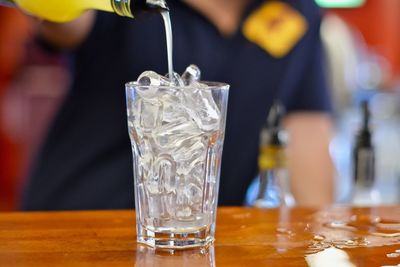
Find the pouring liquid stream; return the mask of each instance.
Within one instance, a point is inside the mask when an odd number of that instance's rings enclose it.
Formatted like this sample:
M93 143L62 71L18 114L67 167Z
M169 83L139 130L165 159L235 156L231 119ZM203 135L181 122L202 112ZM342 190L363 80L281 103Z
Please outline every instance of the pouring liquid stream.
M174 76L173 61L173 42L172 29L169 11L165 10L166 11L161 11L161 15L163 19L165 28L166 36L167 47L168 63L168 74L171 81L172 81Z

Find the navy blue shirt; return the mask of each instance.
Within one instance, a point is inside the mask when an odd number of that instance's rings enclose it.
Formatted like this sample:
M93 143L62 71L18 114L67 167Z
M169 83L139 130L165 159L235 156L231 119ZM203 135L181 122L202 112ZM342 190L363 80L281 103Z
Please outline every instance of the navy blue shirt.
M31 210L134 208L132 158L130 141L128 135L124 89L124 83L135 79L145 70L153 70L159 73L167 73L167 61L165 35L161 17L157 14L141 16L133 20L99 12L94 28L86 41L75 53L74 68L74 82L48 134L25 192L23 209ZM289 112L302 111L328 111L331 105L325 83L321 47L319 36L320 12L310 0L292 0L287 2L305 17L308 23L308 31L284 58L276 58L256 44L246 39L240 28L234 35L225 38L206 18L179 1L170 1L174 40L174 67L177 72L181 72L192 62L202 69L203 79L224 82L231 84L221 176L219 198L219 205L242 205L247 187L257 173L257 162L259 134L273 100L279 97ZM243 22L263 1L256 1L245 14Z

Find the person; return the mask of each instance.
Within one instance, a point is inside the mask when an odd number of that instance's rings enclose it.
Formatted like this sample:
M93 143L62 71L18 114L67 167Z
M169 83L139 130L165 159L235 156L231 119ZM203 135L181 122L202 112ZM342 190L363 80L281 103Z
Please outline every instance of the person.
M278 98L286 107L288 114L285 124L291 138L288 150L293 193L299 205L323 205L333 201L332 184L333 170L328 151L331 129L329 93L325 84L321 45L319 37L320 11L312 1L304 0L269 1L253 0L170 0L169 4L172 22L174 41L174 71L181 72L191 63L198 65L202 71L202 79L225 82L231 84L219 193L219 205L242 205L247 188L257 173L258 137L273 100ZM54 48L71 51L73 55L73 84L50 130L36 162L25 191L23 210L102 209L129 208L134 207L132 159L130 142L127 129L124 83L136 79L145 69L167 74L167 60L164 28L159 14L137 16L136 20L119 17L113 14L90 11L75 21L65 24L41 23L38 30L40 40Z

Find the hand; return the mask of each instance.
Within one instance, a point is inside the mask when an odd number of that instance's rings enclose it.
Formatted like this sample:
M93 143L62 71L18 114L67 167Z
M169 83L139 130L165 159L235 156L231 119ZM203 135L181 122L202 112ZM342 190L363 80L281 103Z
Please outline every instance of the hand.
M84 14L75 20L67 23L56 23L38 19L35 19L37 23L37 34L43 39L53 46L59 49L67 50L71 50L77 48L86 38L90 32L94 24L96 13L95 11L86 11Z

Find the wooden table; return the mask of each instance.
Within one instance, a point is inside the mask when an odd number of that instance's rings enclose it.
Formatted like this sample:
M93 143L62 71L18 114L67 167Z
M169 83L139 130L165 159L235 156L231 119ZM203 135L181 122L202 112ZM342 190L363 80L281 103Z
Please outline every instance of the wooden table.
M268 210L241 208L219 208L217 220L217 233L215 245L206 250L172 251L156 251L135 242L135 215L133 211L58 212L10 213L0 213L0 266L188 266L305 266L397 266L400 262L400 206L359 209L353 209L342 207L331 207L321 210L301 208L278 210Z

